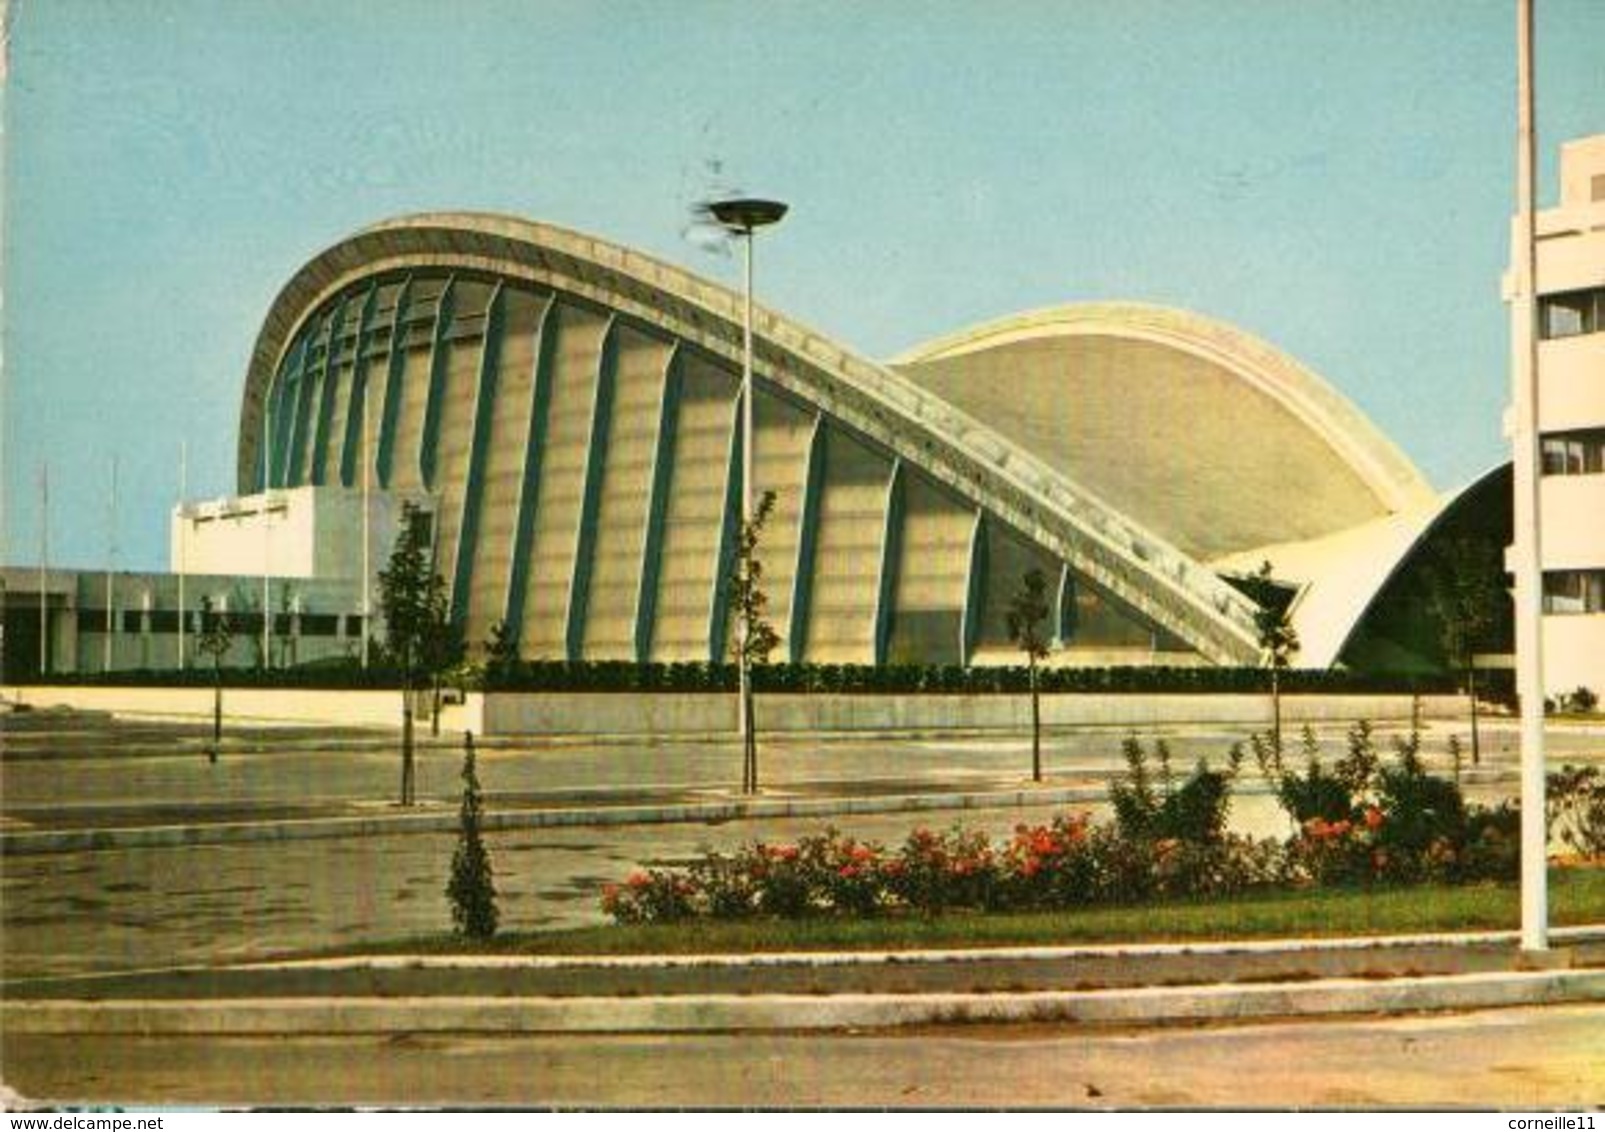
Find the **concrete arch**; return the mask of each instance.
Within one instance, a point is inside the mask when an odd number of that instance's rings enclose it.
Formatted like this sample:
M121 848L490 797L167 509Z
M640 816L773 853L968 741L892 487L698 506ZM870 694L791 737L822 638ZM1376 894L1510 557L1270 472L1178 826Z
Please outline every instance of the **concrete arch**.
M856 433L992 514L1215 663L1253 663L1255 653L1251 606L1199 561L1099 499L1067 475L992 428L890 369L857 357L832 341L769 310L756 315L756 367L762 381ZM478 273L566 293L647 325L733 365L740 365L741 297L726 288L634 251L568 230L504 216L444 213L404 217L368 228L317 255L284 286L268 313L252 354L242 404L238 465L241 491L253 490L261 416L275 374L301 323L342 292L371 276L401 276L421 270Z

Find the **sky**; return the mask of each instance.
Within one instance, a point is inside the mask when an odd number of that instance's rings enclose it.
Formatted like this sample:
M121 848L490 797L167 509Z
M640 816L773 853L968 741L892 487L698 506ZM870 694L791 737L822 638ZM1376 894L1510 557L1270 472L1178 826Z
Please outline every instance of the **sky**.
M1508 319L1500 297L1514 191L1515 0L646 0L11 0L3 120L3 561L38 561L40 467L49 461L51 563L87 567L167 568L167 513L177 496L182 441L191 499L232 492L238 409L249 352L274 294L309 257L360 228L392 215L438 209L509 212L593 233L739 287L738 262L686 234L695 201L734 190L786 199L792 214L759 242L759 299L873 359L1011 312L1082 300L1130 300L1178 306L1237 325L1291 354L1348 396L1444 490L1468 481L1506 456L1499 425L1508 390ZM1605 130L1605 2L1538 0L1540 203L1553 204L1558 143Z

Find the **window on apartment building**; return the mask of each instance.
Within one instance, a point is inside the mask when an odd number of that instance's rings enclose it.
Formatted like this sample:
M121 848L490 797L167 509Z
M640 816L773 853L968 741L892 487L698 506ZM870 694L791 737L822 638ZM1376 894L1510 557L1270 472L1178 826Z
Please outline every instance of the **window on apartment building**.
M1546 434L1541 439L1542 472L1545 476L1598 474L1605 471L1605 429Z
M1546 571L1543 578L1543 609L1546 614L1592 614L1605 612L1605 569Z
M1555 339L1595 333L1605 329L1605 287L1541 296L1539 303L1541 336L1545 339Z

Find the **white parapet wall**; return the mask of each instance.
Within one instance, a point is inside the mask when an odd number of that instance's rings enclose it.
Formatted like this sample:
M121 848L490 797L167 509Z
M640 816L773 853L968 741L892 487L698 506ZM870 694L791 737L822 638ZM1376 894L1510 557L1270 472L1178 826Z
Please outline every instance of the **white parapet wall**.
M499 693L484 697L480 719L488 735L587 734L663 735L730 732L736 727L735 696L712 694L668 694L658 695ZM772 695L757 697L757 722L761 730L780 733L1023 730L1030 726L1030 699L1023 695ZM1057 694L1042 698L1043 723L1049 727L1145 728L1181 724L1219 725L1247 729L1269 727L1272 710L1267 696L1245 695ZM1284 725L1409 720L1413 705L1410 696L1357 695L1284 696ZM1456 718L1467 710L1463 696L1427 696L1419 703L1424 718Z
M368 727L400 727L400 693L393 690L332 690L232 688L224 686L224 710L226 722L319 726ZM170 688L53 685L11 686L4 690L5 701L37 709L66 708L139 718L211 720L213 708L213 689L206 686ZM473 695L463 704L443 704L442 727L448 731L480 730L481 697Z
M735 731L735 696L727 694L469 693L462 702L444 705L442 728L492 736L586 735L710 735ZM1030 703L1025 695L820 695L777 694L758 697L757 716L761 730L788 734L858 732L1022 731L1030 726ZM1042 697L1043 722L1048 728L1150 728L1174 725L1211 725L1247 730L1269 727L1272 712L1267 697L1254 695L1058 694ZM399 727L399 701L397 691L225 688L225 713L233 721L332 726ZM210 719L213 693L209 687L169 688L62 686L7 687L5 699L39 709L62 707L147 718ZM1284 726L1295 728L1306 722L1331 725L1366 719L1376 722L1409 720L1412 698L1400 695L1302 695L1283 697ZM1426 696L1419 704L1424 719L1457 719L1467 711L1463 696Z

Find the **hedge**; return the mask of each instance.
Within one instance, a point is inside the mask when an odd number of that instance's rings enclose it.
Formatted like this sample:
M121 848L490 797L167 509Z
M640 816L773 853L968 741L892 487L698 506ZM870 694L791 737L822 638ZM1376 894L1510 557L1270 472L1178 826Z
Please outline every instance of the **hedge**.
M733 665L696 662L669 663L526 661L492 673L472 670L447 681L454 686L516 692L569 692L666 693L735 692L738 673ZM986 667L895 665L775 664L753 669L758 693L846 694L1021 694L1029 691L1028 670L1023 666ZM1268 671L1260 667L1153 667L1045 668L1039 673L1043 693L1146 694L1256 694L1268 692ZM400 687L398 673L382 665L364 669L353 660L288 668L225 668L223 680L230 687L313 689L371 689ZM1444 694L1456 691L1452 676L1401 675L1318 669L1284 670L1280 688L1288 694ZM210 668L194 667L181 671L136 670L37 677L14 682L88 686L210 687L213 677ZM1484 696L1498 696L1498 683L1488 673L1483 682Z

